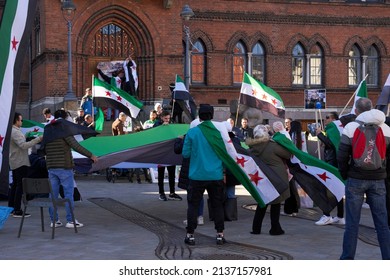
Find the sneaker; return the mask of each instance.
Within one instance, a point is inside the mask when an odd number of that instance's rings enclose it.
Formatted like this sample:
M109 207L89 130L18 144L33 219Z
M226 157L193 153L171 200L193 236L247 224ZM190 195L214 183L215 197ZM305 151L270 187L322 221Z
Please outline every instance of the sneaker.
M281 212L280 215L285 216L295 217L299 214L298 213L294 213L296 212L290 214L283 212Z
M66 227L67 228L74 228L74 226L73 222L67 222ZM76 225L77 228L85 226L81 223L80 223L76 220L75 219Z
M54 225L55 225L55 228L60 227L64 226L63 225L62 222L58 220L59 221L56 221ZM50 227L53 227L53 223L52 221Z
M198 216L197 220L197 224L200 225L204 225L204 217L202 216Z
M184 243L190 245L195 245L195 239L193 234L187 233L185 238Z
M217 233L216 238L216 244L219 245L224 245L222 244L226 243L226 241L223 235L223 233Z
M182 199L180 196L175 193L171 193L170 195L169 193L169 200L176 200L181 201Z
M324 215L316 222L315 221L315 225L319 225L319 226L331 224L333 220L332 217Z
M22 218L23 216L23 211L21 210L17 211L14 211L12 215L13 217L18 218ZM31 214L27 213L25 213L24 216L26 218L31 216Z
M340 218L336 216L337 217L333 217L332 220L332 224L336 224L343 225L345 224L345 220L344 218Z
M167 198L165 194L160 194L159 199L159 200L163 201L167 201Z

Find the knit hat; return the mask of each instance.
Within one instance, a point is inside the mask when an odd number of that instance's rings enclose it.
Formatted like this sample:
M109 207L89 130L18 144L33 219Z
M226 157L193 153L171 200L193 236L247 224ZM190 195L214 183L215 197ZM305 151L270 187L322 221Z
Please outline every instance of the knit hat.
M199 118L202 120L211 120L213 118L214 110L213 106L212 106L209 104L200 104L199 111L198 110L199 116Z

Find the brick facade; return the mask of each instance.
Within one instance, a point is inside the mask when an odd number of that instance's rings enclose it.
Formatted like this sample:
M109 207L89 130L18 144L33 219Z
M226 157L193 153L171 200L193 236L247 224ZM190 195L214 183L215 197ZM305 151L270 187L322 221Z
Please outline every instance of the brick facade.
M190 90L197 103L209 103L221 107L227 107L239 97L240 84L233 85L232 64L233 48L238 41L244 42L249 51L256 42L261 42L265 49L265 84L277 91L282 96L289 116L306 119L314 118L312 113L305 114L303 108L303 92L306 87L292 87L292 49L299 41L308 52L316 43L322 47L324 59L323 82L322 88L327 89L327 105L329 110L342 110L356 88L348 86L348 52L353 44L357 44L365 55L370 45L374 44L379 54L378 86L369 88L369 96L375 102L390 71L390 0L384 0L377 3L353 1L297 1L263 0L244 1L224 0L213 1L199 0L194 1L164 0L114 0L110 1L94 0L73 0L77 8L73 24L72 36L73 64L73 89L80 100L85 88L91 86L91 74L96 74L96 62L104 60L118 60L124 57L97 57L90 54L94 34L102 27L111 23L118 25L127 32L134 45L135 57L138 67L140 98L149 104L170 96L168 84L174 81L175 73L184 77L183 70L184 66L183 49L184 40L183 23L179 15L184 4L189 4L196 15L187 23L191 31L191 40L203 39L206 49L206 85L191 85ZM33 30L31 103L28 107L30 87L28 78L29 68L27 61L18 100L18 106L24 110L30 108L32 117L38 118L43 107L49 106L53 109L62 107L62 97L67 89L67 26L61 12L61 0L40 0L38 9L41 52L36 54Z

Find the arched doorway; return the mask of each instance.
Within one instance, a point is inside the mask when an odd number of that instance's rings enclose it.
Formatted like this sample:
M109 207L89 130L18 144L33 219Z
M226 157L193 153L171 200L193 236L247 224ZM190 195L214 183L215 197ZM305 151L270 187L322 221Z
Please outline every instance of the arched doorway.
M77 62L77 78L78 92L83 93L86 87L90 87L92 79L92 75L97 75L97 66L99 62L112 61L122 61L131 54L137 65L137 70L139 82L138 99L146 101L155 99L154 92L154 85L155 81L154 72L154 50L153 41L146 25L130 11L122 7L113 5L115 6L109 6L92 14L89 19L81 28L77 41L77 50L79 54Z

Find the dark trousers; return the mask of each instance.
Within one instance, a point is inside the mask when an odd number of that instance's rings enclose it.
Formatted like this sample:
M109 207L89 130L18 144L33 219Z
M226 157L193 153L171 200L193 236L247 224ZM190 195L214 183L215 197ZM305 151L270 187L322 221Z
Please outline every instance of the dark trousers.
M203 198L203 194L205 190L207 190L210 202L211 207L214 217L214 222L217 233L222 233L224 229L224 211L223 204L225 197L224 188L224 184L222 180L210 181L204 181L190 180L189 186L187 192L187 203L188 201L187 218L188 224L187 229L187 233L194 233L194 231L197 227L197 223L198 211L200 203Z
M342 198L337 204L337 217L342 218L344 217L344 201ZM323 212L323 215L327 216L331 216L330 213L331 212Z
M268 205L262 208L258 205L256 209L255 215L253 220L252 229L253 233L261 233L262 223L268 207ZM281 204L280 203L278 204L271 204L270 214L271 226L271 230L276 231L282 230L279 221Z
M168 177L170 193L175 193L175 172L176 166L167 166L168 173ZM161 167L158 167L158 180L159 194L164 194L164 180L165 166Z
M388 219L388 225L390 228L390 184L386 178L385 182L386 190L386 204Z
M298 213L298 210L300 206L299 196L297 190L294 179L291 179L289 183L290 195L290 197L289 198L285 200L284 207L284 212L287 214Z
M8 194L8 206L14 208L14 211L20 211L21 209L21 204L23 191L22 180L23 178L27 177L28 170L28 166L22 166L18 168L13 170L12 169L13 183Z

